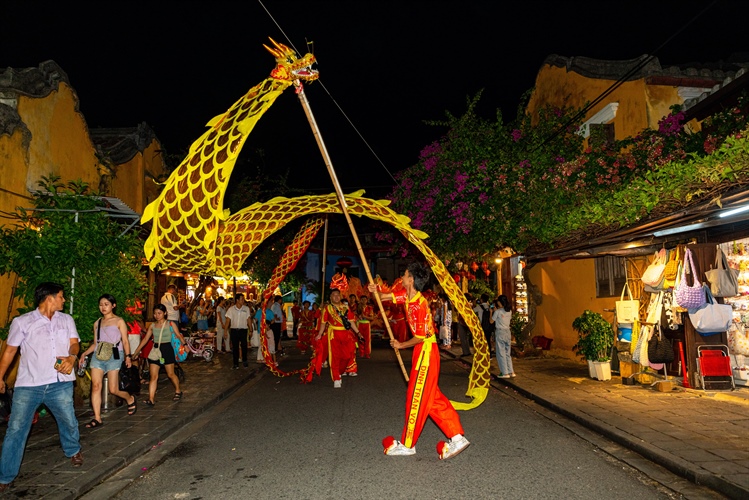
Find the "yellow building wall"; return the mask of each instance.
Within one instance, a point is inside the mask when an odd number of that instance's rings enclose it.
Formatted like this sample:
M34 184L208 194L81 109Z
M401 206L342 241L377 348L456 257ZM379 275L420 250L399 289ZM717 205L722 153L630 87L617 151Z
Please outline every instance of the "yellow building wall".
M572 350L577 341L577 334L572 327L572 322L586 309L600 313L608 320L613 320L613 313L605 313L603 309L613 309L618 297L604 298L596 298L595 267L593 259L571 259L564 261L554 260L535 264L526 270L529 281L543 297L541 303L536 305L535 324L530 336L540 335L554 339L548 354L573 359L577 359Z
M612 102L618 102L619 106L614 122L615 138L619 140L636 135L646 128L656 128L659 120L670 113L670 106L683 103L683 99L678 94L678 88L673 86L649 85L643 79L625 82L585 114L584 122ZM574 72L569 72L564 68L545 64L539 71L526 112L536 120L540 109L548 106L581 108L609 89L616 82L612 80L589 78Z
M142 153L138 153L128 162L115 166L116 175L112 181L109 195L120 199L137 213L142 214L145 207L158 196L162 187L155 183L153 178L158 178L166 173L166 169L161 152L163 148L158 140L154 140Z

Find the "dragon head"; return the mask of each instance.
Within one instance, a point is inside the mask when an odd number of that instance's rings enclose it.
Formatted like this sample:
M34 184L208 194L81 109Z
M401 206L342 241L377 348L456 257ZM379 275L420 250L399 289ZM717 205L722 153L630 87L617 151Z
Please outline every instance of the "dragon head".
M298 58L294 50L269 38L275 48L268 47L267 45L263 45L276 59L277 65L271 73L271 77L275 79L290 81L296 80L313 81L319 78L319 72L311 67L316 61L315 55L309 53L300 58Z

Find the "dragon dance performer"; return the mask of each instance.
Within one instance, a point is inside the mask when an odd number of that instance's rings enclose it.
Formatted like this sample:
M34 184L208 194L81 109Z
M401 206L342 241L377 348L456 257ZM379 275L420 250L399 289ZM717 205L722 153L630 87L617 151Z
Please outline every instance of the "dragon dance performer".
M406 317L403 306L394 302L390 308L391 313L390 318L395 339L402 343L406 342L408 334L406 322Z
M310 308L310 302L305 300L299 313L299 322L297 330L297 346L301 352L302 355L306 354L307 349L309 349L314 335L314 321L313 312Z
M449 442L440 441L437 446L440 459L447 459L460 453L471 444L463 435L463 429L458 415L448 398L441 393L437 384L440 370L440 355L436 340L434 325L427 300L422 296L421 292L429 280L429 269L417 262L411 262L403 276L403 289L387 294L380 293L374 283L369 283L369 291L380 295L381 300L401 304L405 307L407 319L414 336L404 343L395 339L391 340L391 345L398 349L414 347L406 404L406 417L401 441L397 441L390 435L383 440L384 451L387 456L403 456L415 454L415 447L427 417L430 417L446 436L450 437Z
M363 339L359 345L359 356L363 358L369 359L371 354L371 333L370 322L374 317L374 311L372 306L368 302L368 297L365 295L361 295L360 300L361 314L359 315L358 326L361 335Z
M330 369L334 384L334 388L341 388L341 377L345 372L350 376L356 376L355 343L355 338L349 330L350 328L358 337L359 331L352 321L355 321L355 315L341 303L341 292L334 276L331 286L330 301L323 310L316 340L321 340L324 333L327 333L329 347Z

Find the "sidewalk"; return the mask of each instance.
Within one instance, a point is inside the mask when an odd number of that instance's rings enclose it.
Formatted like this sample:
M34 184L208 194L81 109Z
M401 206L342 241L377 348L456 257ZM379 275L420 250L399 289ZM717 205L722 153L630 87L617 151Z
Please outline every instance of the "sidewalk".
M621 378L612 374L612 380L603 382L589 378L587 365L563 359L542 357L536 358L512 359L517 377L509 379L494 378L492 383L508 386L531 400L567 417L691 481L708 487L731 498L749 498L749 389L741 388L731 392L709 392L679 387L670 392L659 392L648 385L628 386L621 384ZM492 361L492 375L499 374L495 356ZM461 354L459 348L448 352L456 357ZM471 357L464 357L465 362L470 362Z
M51 416L43 417L32 427L19 476L14 480L14 486L2 497L7 498L52 498L59 500L76 498L162 442L175 432L264 370L264 366L255 363L253 354L248 368L231 371L231 355L219 354L211 364L193 357L181 364L185 372L185 382L180 385L185 395L181 401L173 402L173 386L162 372L159 381L155 407L149 408L141 402L147 398L147 386L143 386L136 415L128 417L125 405L102 414L103 426L95 429L84 428L93 416L89 406L76 409L80 427L81 442L84 465L74 469L61 450L56 423ZM1 425L0 437L4 437L8 425Z

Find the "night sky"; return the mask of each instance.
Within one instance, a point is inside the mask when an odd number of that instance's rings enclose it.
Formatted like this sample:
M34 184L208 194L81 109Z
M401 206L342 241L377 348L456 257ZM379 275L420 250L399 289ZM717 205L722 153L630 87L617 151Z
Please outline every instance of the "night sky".
M52 4L7 0L0 6L0 67L34 67L51 58L65 70L80 99L80 107L90 127L129 127L145 121L152 127L168 152L181 153L204 132L204 125L269 74L275 61L262 47L269 36L307 53L306 40L313 41L322 81L330 95L318 83L306 86L307 94L345 192L364 187L370 194L384 196L394 182L336 107L336 101L389 170L394 173L415 163L422 147L440 137L444 130L422 122L443 118L445 110L458 115L464 111L466 98L484 89L479 113L492 118L499 107L507 118L514 117L521 94L532 86L537 72L547 55L585 56L603 59L628 59L651 53L712 2L682 1L488 2L278 1L263 2L285 33L281 32L259 2L60 2ZM255 156L261 149L265 163L278 172L291 171L290 185L332 193L331 184L303 111L292 90L286 91L269 110L249 137L243 154ZM749 52L742 24L749 13L749 2L720 0L657 53L662 65L725 60L735 52Z

